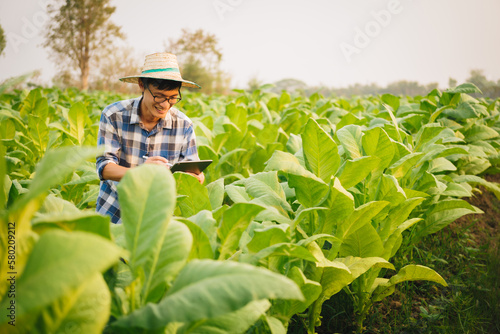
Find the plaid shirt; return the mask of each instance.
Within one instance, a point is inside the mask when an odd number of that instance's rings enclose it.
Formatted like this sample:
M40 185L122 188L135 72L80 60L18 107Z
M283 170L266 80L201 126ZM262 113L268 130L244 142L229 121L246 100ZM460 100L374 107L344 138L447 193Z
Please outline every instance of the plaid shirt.
M118 182L103 179L102 172L107 163L113 163L126 167L135 167L145 162L145 156L161 156L165 158L171 163L184 160L199 160L197 152L195 136L192 121L183 113L172 107L165 118L160 120L150 132L143 128L139 115L139 108L142 97L133 99L120 101L108 106L103 110L100 121L98 137L98 145L104 145L104 155L97 157L96 166L97 172L101 181L99 194L97 200L96 211L102 214L109 215L113 223L121 223L120 212L116 188Z

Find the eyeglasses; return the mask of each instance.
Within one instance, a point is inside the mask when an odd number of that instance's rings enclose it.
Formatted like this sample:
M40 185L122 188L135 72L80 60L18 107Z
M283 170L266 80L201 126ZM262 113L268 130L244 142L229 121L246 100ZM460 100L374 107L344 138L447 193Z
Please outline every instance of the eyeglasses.
M166 101L168 101L170 105L173 105L179 102L182 98L179 90L179 97L164 97L156 96L153 94L148 86L147 88L152 96L155 102L158 103L162 103Z

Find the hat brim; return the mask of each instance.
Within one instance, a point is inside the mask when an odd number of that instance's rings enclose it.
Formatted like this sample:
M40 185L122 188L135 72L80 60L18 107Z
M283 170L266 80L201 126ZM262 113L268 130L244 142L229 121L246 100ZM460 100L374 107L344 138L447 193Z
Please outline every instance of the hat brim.
M120 81L128 83L138 84L138 79L141 78L148 78L166 80L181 82L182 86L182 87L201 88L201 86L193 82L182 79L174 78L166 76L162 76L157 74L150 74L152 75L144 74L140 74L142 75L124 77L119 79Z

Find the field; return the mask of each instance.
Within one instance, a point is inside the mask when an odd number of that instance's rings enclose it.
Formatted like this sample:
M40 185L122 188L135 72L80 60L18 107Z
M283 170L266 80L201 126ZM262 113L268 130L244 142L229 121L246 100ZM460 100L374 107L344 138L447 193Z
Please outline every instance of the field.
M95 168L97 131L102 108L125 97L110 93L40 88L8 92L0 87L0 150L5 158L0 161L1 245L0 306L2 310L1 333L364 333L498 333L498 239L500 151L500 100L485 99L473 84L465 84L442 92L434 89L425 96L398 96L389 95L345 98L271 93L266 85L252 92L236 91L230 96L184 93L179 107L194 121L200 158L213 160L203 185L189 174L171 173L161 166L143 165L129 171L118 187L123 224L110 226L109 219L94 212L99 183Z

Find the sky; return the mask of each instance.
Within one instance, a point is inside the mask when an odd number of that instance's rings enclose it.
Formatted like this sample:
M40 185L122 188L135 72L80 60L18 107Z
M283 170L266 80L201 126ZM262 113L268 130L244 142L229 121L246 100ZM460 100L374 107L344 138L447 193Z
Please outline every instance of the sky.
M132 47L140 66L146 54L164 51L169 40L179 38L182 28L194 31L200 28L216 36L223 55L221 68L231 74L233 87L246 88L249 80L253 77L267 84L286 78L298 79L311 86L345 87L356 83L365 84L376 83L382 86L400 80L418 81L423 84L437 82L442 89L448 87L449 77L464 83L472 69L481 69L489 80L500 80L500 0L261 0L187 0L181 1L159 0L110 0L116 10L111 20L120 27L126 36L125 44ZM49 51L43 48L43 26L47 21L46 4L55 0L0 0L0 23L7 37L7 45L0 59L0 81L35 70L41 70L41 78L47 82L57 73L57 66L48 57Z

